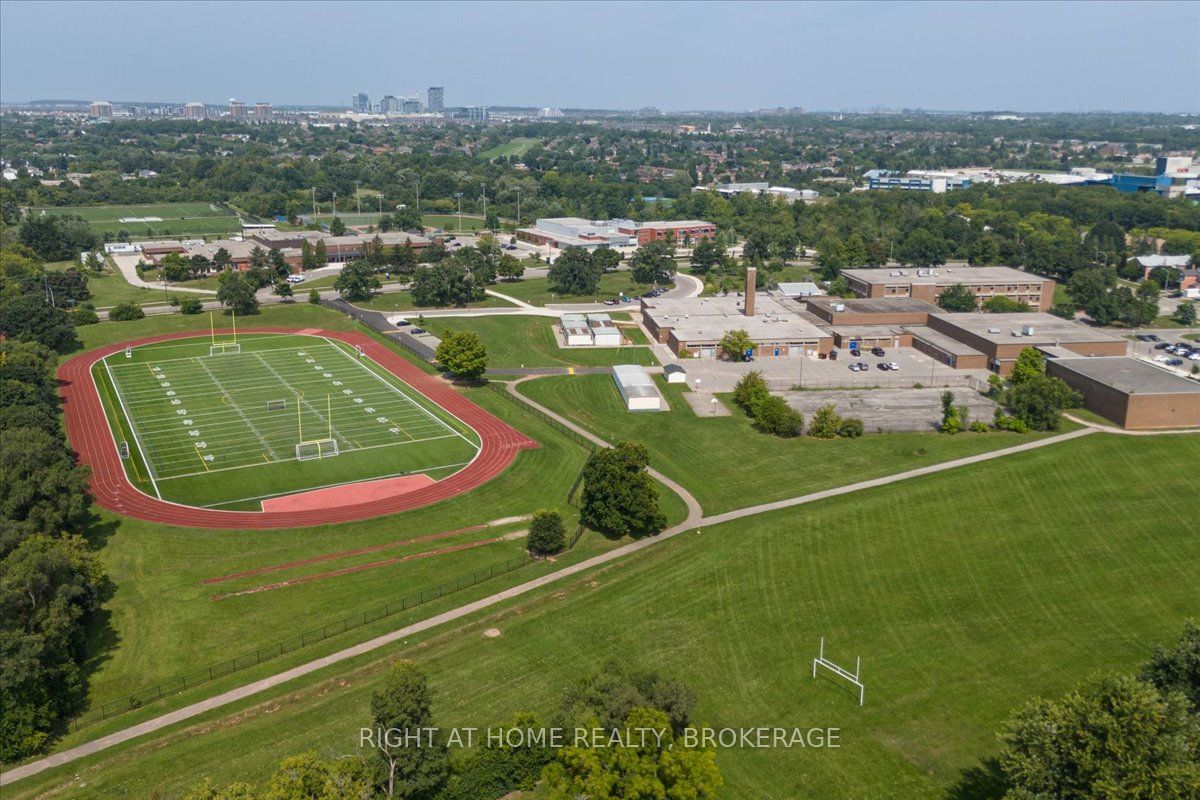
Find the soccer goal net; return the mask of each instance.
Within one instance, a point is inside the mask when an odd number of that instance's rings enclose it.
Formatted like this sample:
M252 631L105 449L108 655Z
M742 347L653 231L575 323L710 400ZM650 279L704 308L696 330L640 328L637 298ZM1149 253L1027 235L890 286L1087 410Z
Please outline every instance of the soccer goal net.
M240 343L220 343L210 345L210 356L226 354L241 354Z
M286 410L287 405L285 399L278 399L276 400L270 400L266 401L266 411L273 411Z
M327 458L338 455L339 451L336 439L324 439L298 443L296 447L296 459L302 461Z

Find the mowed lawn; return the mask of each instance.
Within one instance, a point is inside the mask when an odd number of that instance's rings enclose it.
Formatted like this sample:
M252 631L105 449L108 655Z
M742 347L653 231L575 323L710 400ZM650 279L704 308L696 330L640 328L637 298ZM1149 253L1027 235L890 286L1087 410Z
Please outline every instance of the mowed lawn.
M683 386L665 384L659 376L655 378L671 409L660 413L631 413L625 410L612 378L606 374L541 378L520 384L520 392L547 407L565 415L609 441L635 440L648 446L652 465L691 490L708 515L830 488L1034 440L1039 436L1001 433L947 435L935 433L900 433L868 434L858 439L819 440L808 437L783 439L758 432L740 409L725 417L697 417L685 400Z
M423 326L439 336L449 329L471 332L479 336L487 348L490 368L577 366L604 366L629 363L653 365L658 363L639 328L621 327L622 334L631 338L631 345L617 348L559 348L553 329L558 323L554 318L522 315L498 315L490 316L447 318L427 318Z
M497 292L537 306L565 303L595 303L624 296L629 297L636 297L655 287L651 284L643 284L633 281L631 271L623 270L602 275L596 292L584 295L567 295L554 291L545 277L524 279L511 282L501 282L489 288ZM630 303L615 307L614 310L629 309L637 310L637 303Z
M211 203L164 203L144 205L119 205L52 207L30 210L31 214L46 213L81 216L86 220L97 234L114 233L123 230L137 238L186 234L215 234L240 232L241 218ZM121 220L148 219L144 222L121 221Z
M312 749L327 758L356 753L358 727L369 719L369 698L393 657L413 658L427 665L435 686L434 715L439 726L498 724L523 709L548 717L565 687L611 657L681 679L698 693L694 719L708 726L838 727L839 749L720 749L717 760L727 782L721 797L891 799L975 797L955 790L965 771L997 753L995 733L1014 708L1037 696L1055 697L1099 670L1133 671L1158 645L1175 639L1185 618L1200 615L1193 579L1200 552L1192 506L1176 489L1200 457L1200 437L1141 438L1095 434L1048 448L698 531L433 637L415 638L353 668L298 682L279 695L240 706L16 785L12 796L174 796L202 779L264 781L283 757ZM811 677L811 660L823 635L827 657L850 666L861 655L867 702L863 708L843 683ZM480 635L491 626L502 631L497 639Z
M478 158L491 159L504 156L522 156L536 145L540 143L540 139L528 137L515 137L505 142L501 143L478 153Z

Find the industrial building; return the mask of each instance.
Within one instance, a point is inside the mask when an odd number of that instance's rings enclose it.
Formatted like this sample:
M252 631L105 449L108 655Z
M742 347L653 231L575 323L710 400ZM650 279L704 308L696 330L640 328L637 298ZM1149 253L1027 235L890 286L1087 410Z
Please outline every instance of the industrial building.
M1123 357L1089 358L1047 348L1046 373L1061 379L1084 396L1084 407L1128 429L1145 429L1200 426L1200 383L1138 359Z
M943 193L955 189L967 188L970 184L970 178L956 173L948 172L929 172L919 173L912 171L903 175L896 171L879 169L874 169L864 173L867 183L867 188L871 190L896 189L912 191L927 191L935 193Z
M628 411L661 411L665 407L661 393L651 377L643 367L635 365L617 365L612 367L612 373L619 392Z
M692 191L714 191L726 197L742 194L764 195L772 197L780 197L790 204L798 201L809 202L815 201L819 197L819 193L810 189L797 189L788 187L772 186L767 182L736 182L720 184L709 187L700 186L694 187Z
M1031 309L1046 311L1053 305L1054 280L1008 267L943 267L930 268L866 268L844 269L841 273L851 291L863 298L910 297L935 304L941 292L953 285L962 284L975 293L979 306L991 297L1004 296L1014 301L1027 303Z

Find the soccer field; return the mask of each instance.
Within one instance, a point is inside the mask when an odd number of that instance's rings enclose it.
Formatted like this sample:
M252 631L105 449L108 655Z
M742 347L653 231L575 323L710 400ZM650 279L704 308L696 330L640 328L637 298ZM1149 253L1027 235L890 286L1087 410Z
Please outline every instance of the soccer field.
M263 499L310 489L387 476L423 473L436 480L458 470L472 459L480 446L474 432L347 345L316 336L258 334L239 337L235 346L227 335L215 348L207 337L154 344L111 355L96 363L96 377L130 481L151 495L184 504L231 509L258 509Z
M82 216L97 234L114 233L124 230L137 237L189 234L214 234L240 232L241 220L227 209L208 203L160 203L162 204L85 206L37 208L28 210L31 215L44 213Z

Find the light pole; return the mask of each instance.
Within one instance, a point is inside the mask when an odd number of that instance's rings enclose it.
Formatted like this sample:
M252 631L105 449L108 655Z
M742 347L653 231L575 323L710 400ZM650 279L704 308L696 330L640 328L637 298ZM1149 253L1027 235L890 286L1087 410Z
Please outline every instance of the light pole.
M714 395L710 401L712 412L712 416L715 417L717 412L718 400Z
M356 206L357 214L361 215L361 202L360 185L360 181L356 180Z
M463 195L462 192L456 192L454 195L457 201L457 220L458 230L462 231L462 221L461 200Z
M520 215L521 193L521 186L516 186L515 191L517 196L516 217L516 227L520 227L521 213Z
M484 226L487 227L487 202L486 187L481 187L482 193L483 208L484 220Z

